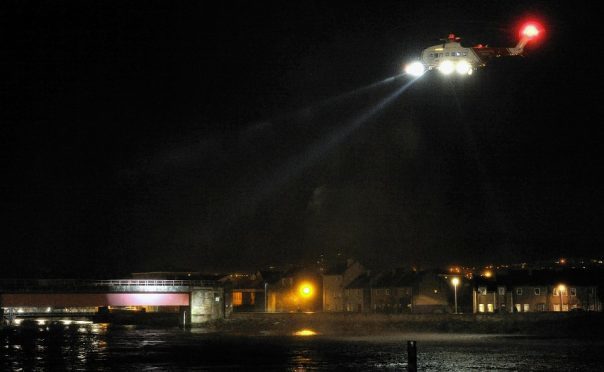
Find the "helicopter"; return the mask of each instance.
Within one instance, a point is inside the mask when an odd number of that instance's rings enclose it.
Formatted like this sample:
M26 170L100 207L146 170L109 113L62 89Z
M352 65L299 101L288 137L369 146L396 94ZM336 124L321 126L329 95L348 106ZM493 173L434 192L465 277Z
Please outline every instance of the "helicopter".
M445 75L450 75L456 72L460 75L470 75L477 69L485 66L493 59L501 57L518 56L523 55L524 49L528 42L539 36L543 31L542 27L536 23L529 23L523 26L520 33L520 39L515 47L491 47L480 44L470 47L465 47L461 45L461 39L452 33L440 44L434 45L424 49L421 53L420 60L408 64L404 67L404 71L408 74L414 76L421 76L427 71L435 69Z

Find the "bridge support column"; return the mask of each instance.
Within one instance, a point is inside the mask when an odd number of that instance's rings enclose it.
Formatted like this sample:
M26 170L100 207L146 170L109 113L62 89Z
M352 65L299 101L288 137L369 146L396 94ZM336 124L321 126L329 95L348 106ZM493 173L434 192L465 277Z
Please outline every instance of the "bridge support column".
M220 287L192 287L190 295L190 322L191 326L200 325L209 321L220 319L223 319L225 315L224 289Z
M178 323L181 328L186 328L191 326L191 307L189 306L180 306L179 309L179 318Z

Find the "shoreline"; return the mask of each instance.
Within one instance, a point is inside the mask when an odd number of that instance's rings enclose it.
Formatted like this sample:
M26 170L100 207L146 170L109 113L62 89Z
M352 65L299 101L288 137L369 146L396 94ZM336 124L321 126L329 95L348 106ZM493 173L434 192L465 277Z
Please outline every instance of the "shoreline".
M554 337L575 337L604 338L604 313L563 313L488 314L399 314L325 313L233 313L230 318L213 322L204 327L219 332L254 334L268 334L287 335L303 329L309 329L323 335L359 336L380 334L384 335L396 333L483 334L515 335Z
M447 334L500 335L504 336L592 338L597 339L604 339L604 313L537 313L493 314L386 314L364 313L318 313L234 313L228 318L213 321L191 327L197 331L220 334L259 336L285 336L292 335L301 330L309 330L323 336L335 336L358 337L381 335L385 336L399 334ZM137 313L127 314L119 313L110 315L94 316L88 318L95 323L104 323L116 327L133 325L148 328L169 328L178 327L178 314L164 313ZM19 326L0 326L0 330L12 329ZM60 322L59 318L49 319L49 323ZM30 324L35 325L32 318Z

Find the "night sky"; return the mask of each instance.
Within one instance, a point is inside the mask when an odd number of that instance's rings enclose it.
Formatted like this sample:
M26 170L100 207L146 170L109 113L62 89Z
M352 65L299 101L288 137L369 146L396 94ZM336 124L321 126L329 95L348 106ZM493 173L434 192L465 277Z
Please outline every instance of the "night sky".
M341 5L310 1L292 2L52 1L40 2L19 1L2 4L2 118L4 172L2 207L6 218L0 261L0 277L117 277L136 271L167 270L253 270L273 265L316 261L317 257L354 256L370 267L528 261L563 256L603 256L601 162L601 76L597 54L601 31L596 11L578 2L523 2L491 1L443 3L371 1ZM405 76L350 95L341 95L401 73L401 66L451 32L461 36L463 45L515 46L519 23L527 17L537 18L546 28L545 38L528 47L524 58L498 60L468 78L444 78L435 72L424 76L385 106L380 104L412 79Z

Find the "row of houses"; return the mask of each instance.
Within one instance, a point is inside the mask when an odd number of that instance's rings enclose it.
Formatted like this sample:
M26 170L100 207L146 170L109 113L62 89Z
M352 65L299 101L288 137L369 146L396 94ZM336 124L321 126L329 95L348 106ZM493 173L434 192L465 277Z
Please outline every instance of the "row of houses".
M232 289L232 303L234 311L296 312L301 311L410 313L434 313L457 312L470 313L561 311L602 311L601 299L597 279L584 271L521 270L495 273L487 276L472 276L436 270L421 271L400 269L376 272L369 271L360 263L354 260L348 260L320 271L303 269L291 269L285 272L262 271L249 275L230 275L225 280Z
M589 272L582 270L575 271L569 270L554 271L550 270L526 270L509 273L502 273L493 278L486 278L478 277L475 281L473 295L473 312L478 313L509 312L580 311L601 311L602 307L598 284L598 280Z

